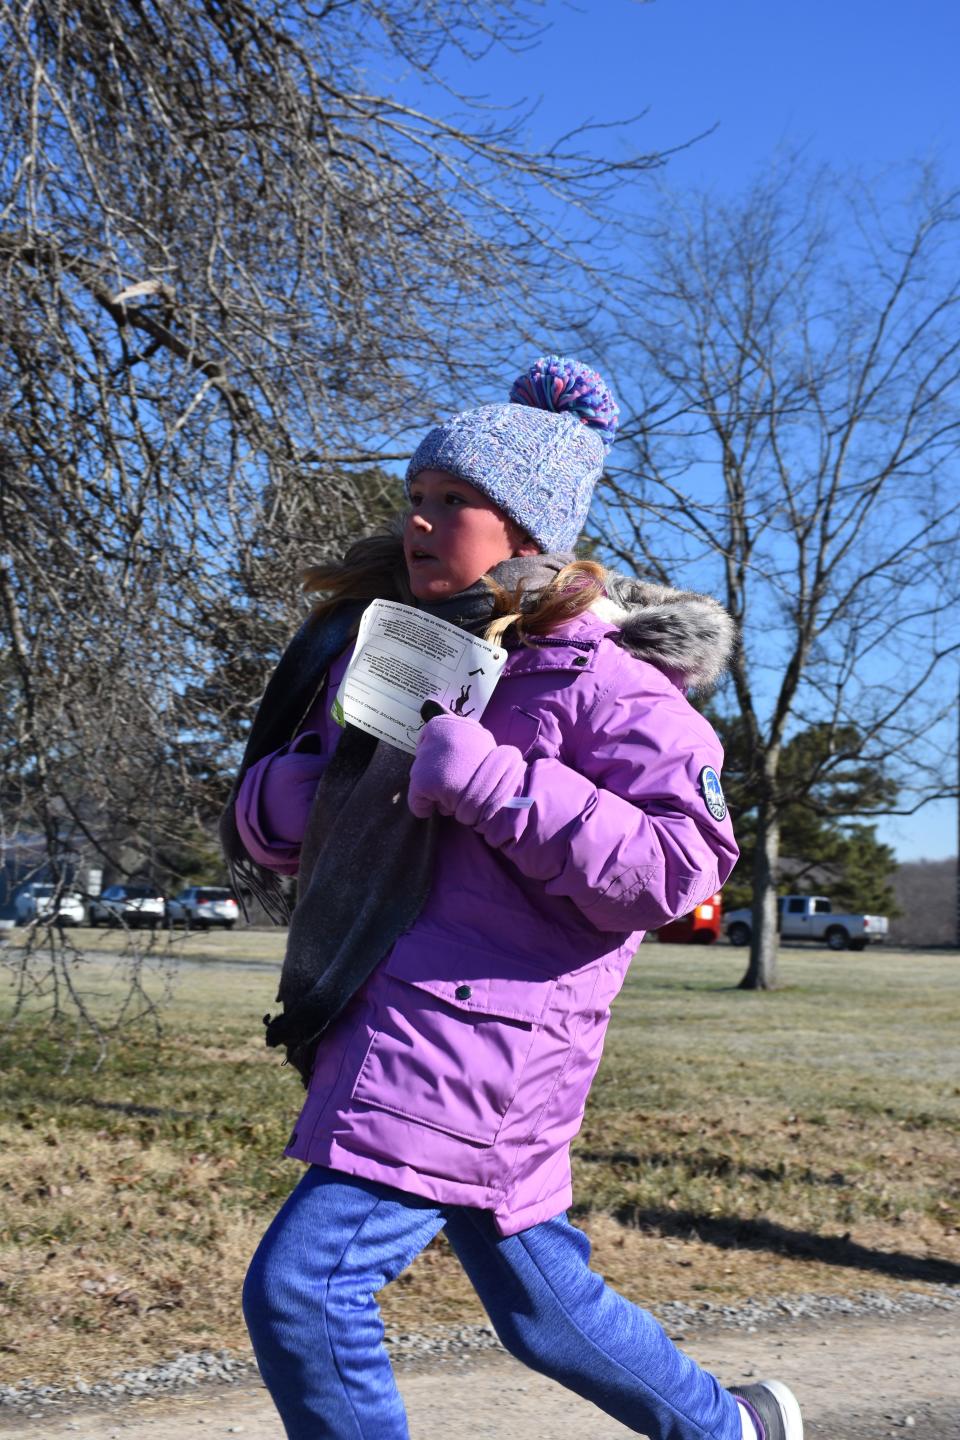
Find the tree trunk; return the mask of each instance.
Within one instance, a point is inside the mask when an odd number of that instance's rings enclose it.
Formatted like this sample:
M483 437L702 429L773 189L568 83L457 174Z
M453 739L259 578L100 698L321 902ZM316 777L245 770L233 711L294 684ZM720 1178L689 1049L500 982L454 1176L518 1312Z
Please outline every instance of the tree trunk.
M774 989L777 983L778 940L777 917L777 867L780 839L779 818L769 801L763 801L759 809L756 846L754 858L753 879L752 931L749 965L738 987L745 989Z

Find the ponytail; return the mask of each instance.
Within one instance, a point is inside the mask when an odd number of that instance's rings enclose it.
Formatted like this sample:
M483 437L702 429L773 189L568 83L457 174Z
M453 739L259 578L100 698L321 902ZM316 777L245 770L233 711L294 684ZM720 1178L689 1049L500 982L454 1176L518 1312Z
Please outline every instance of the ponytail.
M545 635L583 613L605 594L605 570L594 561L573 561L563 567L545 587L537 592L532 604L525 605L524 586L522 581L510 592L486 575L483 580L494 596L494 617L484 632L484 638L491 643L501 643L511 629L522 644L529 636Z

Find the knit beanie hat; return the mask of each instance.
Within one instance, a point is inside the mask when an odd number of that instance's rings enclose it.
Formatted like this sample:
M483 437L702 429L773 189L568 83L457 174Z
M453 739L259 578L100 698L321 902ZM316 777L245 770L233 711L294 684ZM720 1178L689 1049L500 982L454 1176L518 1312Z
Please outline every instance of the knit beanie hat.
M443 470L474 485L511 517L546 553L572 550L585 522L593 491L616 431L619 408L600 376L581 362L557 356L542 357L512 384L508 404L491 404L461 412L430 431L415 451L406 471L405 491L420 472L429 469Z

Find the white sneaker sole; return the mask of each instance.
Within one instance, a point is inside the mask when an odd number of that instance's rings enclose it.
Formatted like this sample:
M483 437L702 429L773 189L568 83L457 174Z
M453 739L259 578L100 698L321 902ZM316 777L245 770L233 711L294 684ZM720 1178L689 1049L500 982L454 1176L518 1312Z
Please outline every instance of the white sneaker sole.
M803 1425L799 1403L793 1393L786 1384L777 1380L763 1380L756 1383L762 1384L775 1398L783 1414L785 1429L785 1440L803 1440Z

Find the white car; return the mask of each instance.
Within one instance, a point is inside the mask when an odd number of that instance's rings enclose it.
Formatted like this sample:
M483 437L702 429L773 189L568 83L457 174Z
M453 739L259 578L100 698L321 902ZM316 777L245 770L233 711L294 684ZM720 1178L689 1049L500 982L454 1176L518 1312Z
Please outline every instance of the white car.
M160 890L153 885L142 883L111 885L89 904L89 919L91 925L124 925L130 928L136 928L144 926L154 929L163 924L165 912L165 900Z
M22 888L14 902L16 922L22 926L38 919L42 924L51 922L65 926L82 926L86 917L83 898L75 892L62 890L55 900L56 886L45 882L33 882Z
M239 905L231 891L225 887L196 886L185 889L167 903L167 919L170 924L181 923L189 927L204 929L217 925L230 930L239 918Z

